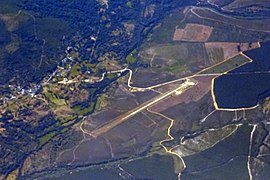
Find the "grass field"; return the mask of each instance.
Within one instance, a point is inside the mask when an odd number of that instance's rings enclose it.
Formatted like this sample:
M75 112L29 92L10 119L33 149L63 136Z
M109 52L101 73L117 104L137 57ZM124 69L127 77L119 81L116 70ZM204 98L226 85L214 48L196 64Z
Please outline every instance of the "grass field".
M249 62L250 62L250 60L244 56L240 54L226 61L224 61L212 67L201 72L200 74L204 74L217 73L222 73L230 71L243 65Z
M208 56L210 61L214 63L217 62L221 61L219 60L224 60L224 55L223 48L217 47L215 48L207 49Z
M139 54L140 57L144 62L149 63L152 68L155 72L167 72L173 74L180 74L189 71L193 70L194 67L209 65L205 63L208 62L207 53L203 44L197 43L182 43L180 44L170 44L154 45L146 46L142 48Z

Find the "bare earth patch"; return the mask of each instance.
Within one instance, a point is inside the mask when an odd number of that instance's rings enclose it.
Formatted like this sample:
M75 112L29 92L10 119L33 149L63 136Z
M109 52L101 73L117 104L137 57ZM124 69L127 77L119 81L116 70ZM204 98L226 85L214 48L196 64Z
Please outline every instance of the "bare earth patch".
M210 36L213 30L213 28L212 27L199 24L187 24L185 28L183 29L176 29L174 34L173 39L175 41L187 41L202 42L206 42Z
M250 44L248 43L242 43L224 42L209 42L204 44L206 48L208 53L213 49L218 48L222 48L223 50L224 58L223 60L230 58L238 54L239 54L239 50L244 51L246 51L252 49L259 48L259 44L256 42ZM238 47L239 45L240 49Z

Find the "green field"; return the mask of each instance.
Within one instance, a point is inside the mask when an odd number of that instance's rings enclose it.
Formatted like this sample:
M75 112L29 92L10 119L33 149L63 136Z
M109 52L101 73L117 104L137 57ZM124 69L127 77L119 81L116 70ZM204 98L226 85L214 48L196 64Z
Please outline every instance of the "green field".
M52 132L51 132L43 136L39 139L39 142L40 146L44 144L49 141L52 137L56 135L56 132L54 131Z
M249 62L250 62L250 60L244 56L240 54L226 61L203 71L199 74L205 74L218 73L222 73L230 71L243 65Z
M216 63L220 62L220 60L224 60L224 55L223 48L212 48L208 50L207 49L207 53L209 58L213 64Z

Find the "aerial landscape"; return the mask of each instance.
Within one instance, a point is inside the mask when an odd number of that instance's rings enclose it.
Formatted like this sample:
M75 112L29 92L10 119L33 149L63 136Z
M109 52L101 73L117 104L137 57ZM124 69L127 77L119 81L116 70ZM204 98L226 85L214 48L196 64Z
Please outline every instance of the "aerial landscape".
M0 0L0 180L30 179L67 180L119 180L124 179L155 180L265 180L270 178L270 0L78 0Z

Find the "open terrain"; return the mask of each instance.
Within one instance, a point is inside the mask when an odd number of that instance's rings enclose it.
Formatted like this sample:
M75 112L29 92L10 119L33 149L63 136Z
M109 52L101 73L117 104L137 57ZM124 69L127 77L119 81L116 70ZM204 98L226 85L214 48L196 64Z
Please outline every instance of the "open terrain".
M213 80L241 66L251 63L252 59L245 54L250 50L260 48L260 43L270 39L270 27L268 18L260 18L260 12L254 12L252 19L225 11L222 7L233 9L236 5L243 8L250 5L251 1L221 1L217 0L203 1L205 7L194 1L183 4L176 0L161 3L154 1L118 1L62 1L38 2L28 1L21 4L15 0L20 6L12 5L11 1L0 7L0 36L0 48L0 67L3 73L0 77L0 101L1 169L0 178L15 179L15 178L32 179L43 177L60 176L64 174L74 173L77 178L86 178L80 172L92 172L86 177L110 177L132 179L156 179L169 177L185 179L210 178L230 173L226 178L261 178L267 176L268 169L269 139L269 98L264 99L253 109L237 109L229 111L217 109L213 93ZM165 167L166 173L161 172L160 167Z

